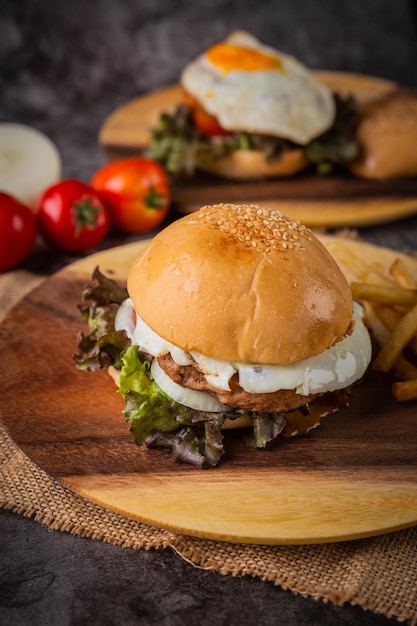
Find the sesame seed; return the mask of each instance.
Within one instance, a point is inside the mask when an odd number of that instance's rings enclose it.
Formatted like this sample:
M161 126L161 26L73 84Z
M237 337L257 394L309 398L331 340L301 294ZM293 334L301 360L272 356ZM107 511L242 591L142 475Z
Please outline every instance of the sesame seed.
M303 238L311 241L312 237L309 229L295 220L286 216L279 211L251 204L219 204L205 206L193 215L198 221L222 232L234 235L239 242L246 247L250 247L259 252L269 252L273 249L279 251L300 251L304 249L302 243Z

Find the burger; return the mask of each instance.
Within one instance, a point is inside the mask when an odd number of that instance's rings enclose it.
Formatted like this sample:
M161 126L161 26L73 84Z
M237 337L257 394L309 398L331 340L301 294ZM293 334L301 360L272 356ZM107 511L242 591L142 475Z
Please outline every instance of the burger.
M236 31L224 40L211 46L185 67L180 78L182 101L174 110L164 111L153 129L148 155L161 163L172 176L190 176L201 170L223 178L245 180L293 176L306 169L326 174L334 170L348 171L357 177L379 180L417 176L417 153L414 147L417 140L417 99L414 91L395 85L361 102L350 93L348 84L341 94L342 80L334 90L318 80L315 74L297 59L262 43L247 31Z
M212 46L185 67L181 75L182 102L174 111L164 112L154 130L148 155L161 162L170 174L193 174L197 168L225 178L248 180L265 177L288 176L296 174L312 162L323 170L335 163L347 163L357 156L357 145L354 135L358 117L355 103L352 97L341 98L317 80L312 72L295 58L265 45L246 31L236 31L223 41Z
M78 368L89 369L106 367L117 383L125 402L124 412L137 443L143 446L168 448L173 458L201 467L216 466L224 452L224 429L245 427L248 441L257 448L271 447L278 438L305 433L319 424L321 418L348 405L352 385L361 379L371 359L371 342L363 320L362 307L352 301L351 289L335 260L309 229L279 212L254 205L219 204L205 207L172 223L146 244L129 270L126 292L96 270L98 285L84 292L83 316L90 320L91 334L80 338L80 352L75 358Z

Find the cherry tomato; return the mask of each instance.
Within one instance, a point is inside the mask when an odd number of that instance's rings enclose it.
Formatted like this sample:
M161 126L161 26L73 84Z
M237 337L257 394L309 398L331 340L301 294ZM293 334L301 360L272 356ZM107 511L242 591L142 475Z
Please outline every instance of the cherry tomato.
M48 244L60 250L71 253L75 253L89 248L100 242L106 235L110 227L110 215L107 207L95 191L88 185L80 181L72 179L68 179L46 188L39 201L37 215L40 233Z
M4 192L0 192L0 271L4 271L15 267L28 257L34 246L37 234L36 219L34 213L26 206L14 197Z
M113 161L99 169L92 178L91 185L106 201L111 213L114 226L119 230L130 233L141 233L146 232L158 226L165 218L169 210L171 196L168 178L166 172L159 164L152 160L140 157L129 157L124 159Z
M207 136L223 136L231 134L220 125L216 117L205 111L203 107L199 104L195 98L184 92L183 97L186 103L190 107L192 114L192 118L195 125L200 131L202 133Z

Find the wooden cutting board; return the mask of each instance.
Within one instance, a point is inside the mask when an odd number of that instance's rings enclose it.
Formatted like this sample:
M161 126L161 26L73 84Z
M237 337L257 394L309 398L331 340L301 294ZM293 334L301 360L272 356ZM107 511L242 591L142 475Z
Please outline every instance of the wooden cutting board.
M348 174L323 177L308 173L289 178L243 182L229 181L201 173L193 179L172 183L173 204L182 213L188 213L196 210L205 204L221 202L250 202L276 208L312 227L340 227L347 226L358 227L398 220L417 213L417 178L389 181L375 181L359 179ZM139 154L149 145L152 130L162 112L172 108L181 101L180 86L174 85L150 93L132 100L119 108L104 121L99 134L99 142L108 158L112 160L128 155ZM400 87L396 84L387 80L351 73L316 71L318 79L334 90L344 95L353 93L361 103L378 99Z
M26 454L48 473L87 499L144 522L192 535L229 541L274 544L297 544L336 541L370 536L417 524L417 403L399 405L391 398L389 378L370 372L356 389L350 407L325 420L321 426L305 436L280 441L270 450L255 450L246 446L237 431L226 433L226 454L218 468L198 470L186 465L177 465L162 451L141 449L134 444L121 412L123 404L110 377L104 372L88 373L75 370L71 356L76 350L76 334L84 325L76 308L82 290L95 266L124 282L129 266L144 242L108 250L79 261L52 276L17 305L0 326L1 419L14 440ZM345 246L361 254L365 251L381 268L393 257L393 253L355 242L324 239L334 255ZM404 258L417 278L417 260Z

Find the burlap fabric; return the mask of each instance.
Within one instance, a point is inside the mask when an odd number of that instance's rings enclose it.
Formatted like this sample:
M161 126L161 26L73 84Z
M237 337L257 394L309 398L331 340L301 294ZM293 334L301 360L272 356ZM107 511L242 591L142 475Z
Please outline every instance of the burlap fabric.
M314 599L337 604L351 603L413 625L417 626L417 527L370 539L332 544L305 546L271 546L241 545L194 538L149 526L102 508L69 491L32 463L14 443L0 425L0 506L30 517L54 529L93 538L101 541L136 549L165 548L170 547L192 564L225 574L253 576ZM0 275L0 322L6 311L31 289L41 282L42 278L20 270Z

